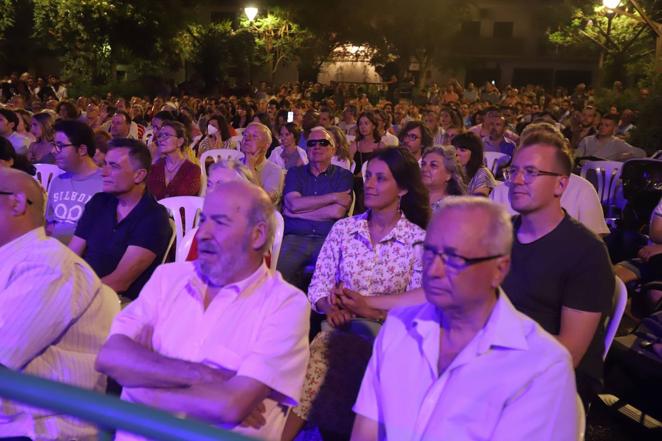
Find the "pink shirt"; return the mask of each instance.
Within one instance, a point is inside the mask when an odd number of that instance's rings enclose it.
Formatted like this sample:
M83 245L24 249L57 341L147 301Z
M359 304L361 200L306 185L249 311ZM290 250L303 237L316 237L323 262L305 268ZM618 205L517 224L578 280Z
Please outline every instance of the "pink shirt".
M495 441L576 441L578 432L577 403L574 374L570 356L563 346L532 320L515 309L502 290L486 324L441 374L438 370L440 332L439 311L429 303L412 307L392 310L376 341L373 353L364 377L354 411L381 424L383 428L380 439L415 441L441 440L468 441L486 440Z
M259 430L249 428L224 426L223 428L267 440L279 440L285 422L286 408L297 404L303 384L308 355L309 306L303 293L283 280L279 273L271 273L264 264L248 278L222 288L204 311L202 303L206 286L197 275L191 262L160 265L141 292L140 296L123 310L113 323L111 334L124 334L164 356L221 367L234 371L239 375L256 379L272 389L272 394L266 402L266 424ZM117 435L117 440L138 439L125 433Z

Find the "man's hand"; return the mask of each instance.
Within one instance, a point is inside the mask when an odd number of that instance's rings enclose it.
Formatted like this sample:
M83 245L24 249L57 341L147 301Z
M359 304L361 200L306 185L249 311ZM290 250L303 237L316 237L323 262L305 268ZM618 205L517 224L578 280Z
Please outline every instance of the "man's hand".
M353 314L346 310L341 309L337 309L327 315L327 321L334 327L340 327L346 324L353 318Z
M265 415L266 411L266 407L263 400L262 402L258 403L248 416L241 422L240 427L249 427L255 429L259 429L263 427L266 423Z
M358 316L377 320L383 318L384 313L380 310L370 306L366 297L355 291L344 288L337 297L338 299L338 304L344 309L349 311L355 315Z
M348 208L351 204L352 197L350 192L337 192L335 193L334 194L335 198L335 203L336 203L343 206L343 207Z
M638 255L641 258L645 261L647 261L655 255L662 253L662 244L651 244L645 246L639 250Z

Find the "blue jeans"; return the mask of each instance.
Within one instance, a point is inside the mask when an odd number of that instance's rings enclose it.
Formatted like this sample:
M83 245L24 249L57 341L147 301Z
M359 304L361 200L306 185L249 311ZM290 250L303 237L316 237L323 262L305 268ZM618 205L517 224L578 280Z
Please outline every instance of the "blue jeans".
M306 291L304 272L305 268L310 265L314 266L325 239L325 237L317 236L303 236L290 234L284 236L280 254L277 265L277 269L286 281L304 291Z

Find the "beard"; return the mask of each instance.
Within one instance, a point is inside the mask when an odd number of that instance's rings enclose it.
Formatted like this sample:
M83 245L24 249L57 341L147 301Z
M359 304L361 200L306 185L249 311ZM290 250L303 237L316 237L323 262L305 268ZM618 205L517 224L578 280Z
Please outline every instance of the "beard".
M205 284L215 287L222 287L226 285L228 280L231 280L237 272L244 264L249 239L247 234L242 240L238 241L228 247L221 248L217 243L209 240L199 241L199 256L194 262L194 266L197 274ZM202 256L205 251L214 253Z

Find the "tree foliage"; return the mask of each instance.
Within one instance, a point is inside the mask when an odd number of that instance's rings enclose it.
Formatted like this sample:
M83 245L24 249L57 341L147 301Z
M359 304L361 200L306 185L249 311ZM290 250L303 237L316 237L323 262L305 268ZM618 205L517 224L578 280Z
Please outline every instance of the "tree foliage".
M561 22L566 23L548 33L549 40L557 46L572 48L600 58L599 67L603 82L622 80L632 83L648 69L655 49L655 34L647 25L640 20L637 11L624 1L626 15L609 11L601 5L589 2L565 2L575 6L568 9L569 13L567 19ZM644 3L648 11L658 11L662 3L658 0L649 0Z
M0 40L2 39L6 30L14 24L14 0L0 0Z

